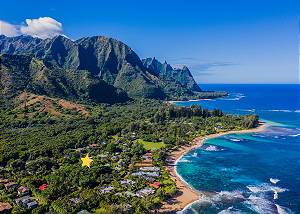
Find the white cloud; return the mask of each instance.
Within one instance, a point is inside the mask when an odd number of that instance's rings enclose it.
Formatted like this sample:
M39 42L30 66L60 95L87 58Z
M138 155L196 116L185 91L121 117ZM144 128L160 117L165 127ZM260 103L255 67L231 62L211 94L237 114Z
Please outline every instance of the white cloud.
M30 36L42 38L42 39L51 38L58 35L62 35L63 33L62 24L54 19L50 17L39 17L41 18L33 19L27 19L25 20L25 24L19 25L21 26L15 25L13 25L6 22L0 20L0 34L2 34L8 36L15 36L21 34L30 35Z
M43 39L47 38L51 38L55 36L63 34L62 25L61 23L50 17L41 17L37 19L26 19L26 24L25 26L21 26L20 30L23 34L30 35L34 37L38 37Z
M10 37L19 35L19 31L17 27L17 26L11 24L4 21L0 20L0 35L4 35Z

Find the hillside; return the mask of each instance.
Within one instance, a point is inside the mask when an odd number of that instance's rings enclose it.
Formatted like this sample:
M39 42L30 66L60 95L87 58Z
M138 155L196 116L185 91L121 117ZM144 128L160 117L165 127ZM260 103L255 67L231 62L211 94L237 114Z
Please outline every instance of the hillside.
M88 37L73 41L63 36L59 36L49 39L44 40L27 36L10 37L0 36L0 73L1 95L4 97L13 97L25 91L37 94L84 101L90 101L98 103L104 102L109 103L121 102L132 99L148 98L153 99L179 99L191 97L221 96L225 94L216 94L202 92L200 88L196 83L191 73L187 67L180 69L175 69L166 63L161 63L154 58L149 58L142 61L134 51L125 44L114 39L101 36Z

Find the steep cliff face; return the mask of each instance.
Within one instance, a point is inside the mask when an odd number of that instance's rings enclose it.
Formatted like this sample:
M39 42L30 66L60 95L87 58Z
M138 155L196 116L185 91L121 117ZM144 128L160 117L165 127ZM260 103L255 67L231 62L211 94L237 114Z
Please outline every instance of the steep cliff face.
M21 79L28 78L22 76L30 74L30 77L28 85L32 87L40 93L74 98L78 97L84 99L86 98L101 102L109 97L117 102L120 100L125 100L125 93L128 97L135 98L152 98L156 99L173 98L192 95L201 90L194 80L190 72L186 66L181 69L175 69L166 63L161 63L154 58L149 58L142 61L134 51L125 44L114 39L101 36L88 37L73 41L63 36L59 36L49 39L44 40L27 36L11 37L0 36L0 54L4 54L2 58L1 78L12 75L10 78L15 75ZM45 81L45 86L39 84L37 80L41 80ZM13 67L20 66L19 72ZM38 74L39 79L35 76Z
M143 65L154 75L161 79L164 85L164 88L169 91L172 95L174 89L177 89L177 95L182 96L184 96L184 94L188 94L190 95L196 92L200 92L202 91L195 81L189 69L185 66L181 68L174 68L166 62L163 63L159 62L155 57L153 58L149 58L143 59Z

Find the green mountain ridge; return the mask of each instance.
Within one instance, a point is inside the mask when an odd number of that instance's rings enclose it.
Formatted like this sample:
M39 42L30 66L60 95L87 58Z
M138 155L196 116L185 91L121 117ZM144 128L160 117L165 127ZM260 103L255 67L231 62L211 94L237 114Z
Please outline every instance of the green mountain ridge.
M152 99L175 99L186 97L194 96L202 92L200 88L196 83L191 73L187 67L180 69L175 69L166 63L161 63L154 58L148 58L142 61L135 52L125 44L117 40L101 36L87 37L74 41L63 36L59 36L49 39L44 40L27 36L10 37L0 36L0 61L1 95L7 97L12 97L25 90L39 94L86 101L115 103L113 102L122 102L131 99L149 98Z

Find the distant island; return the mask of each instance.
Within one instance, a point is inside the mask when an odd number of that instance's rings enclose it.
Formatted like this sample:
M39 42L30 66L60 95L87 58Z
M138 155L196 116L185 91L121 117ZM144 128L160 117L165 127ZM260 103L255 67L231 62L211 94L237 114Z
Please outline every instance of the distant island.
M196 83L187 67L174 68L166 63L161 63L154 58L140 59L128 46L116 40L104 37L89 37L74 41L62 36L44 40L27 36L11 37L0 36L0 99L0 205L1 211L16 213L142 213L159 212L181 193L176 179L170 170L170 157L174 157L174 152L195 146L192 141L208 135L233 131L251 129L259 126L259 118L255 115L228 115L217 109L209 110L196 105L189 107L180 107L170 104L167 100L216 98L227 94L224 92L204 92ZM166 207L167 211L177 210L176 206Z

